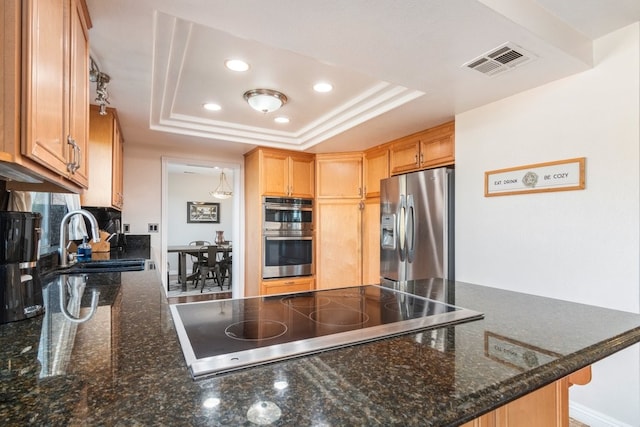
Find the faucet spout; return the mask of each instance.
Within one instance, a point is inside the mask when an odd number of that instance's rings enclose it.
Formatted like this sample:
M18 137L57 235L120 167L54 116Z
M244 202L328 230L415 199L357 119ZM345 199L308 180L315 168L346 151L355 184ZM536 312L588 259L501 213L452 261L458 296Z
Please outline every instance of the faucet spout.
M76 215L80 214L88 219L90 223L94 242L100 242L99 227L96 219L89 211L82 209L69 212L62 219L60 227L60 243L59 252L60 258L59 265L63 267L67 266L69 264L68 255L68 226L71 218Z

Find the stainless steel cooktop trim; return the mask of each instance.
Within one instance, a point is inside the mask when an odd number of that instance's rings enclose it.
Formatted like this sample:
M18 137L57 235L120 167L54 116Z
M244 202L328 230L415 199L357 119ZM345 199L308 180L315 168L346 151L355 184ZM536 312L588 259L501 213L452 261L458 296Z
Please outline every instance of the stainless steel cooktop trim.
M217 301L211 301L170 305L171 311L186 363L194 379L241 369L254 366L353 345L405 334L435 327L444 327L451 324L478 319L484 317L482 313L448 304L444 302L430 299L411 294L412 297L434 302L456 308L455 311L365 328L279 344L272 345L267 347L257 348L197 359L192 348L183 323L178 311L178 306L189 304L212 303ZM406 293L395 289L385 288L385 290L400 293Z

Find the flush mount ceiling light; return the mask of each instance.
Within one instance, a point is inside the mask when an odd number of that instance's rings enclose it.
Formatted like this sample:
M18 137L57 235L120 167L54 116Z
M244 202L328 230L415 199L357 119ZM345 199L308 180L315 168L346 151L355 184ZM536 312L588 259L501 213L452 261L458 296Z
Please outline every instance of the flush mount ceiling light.
M220 180L219 184L215 190L208 193L213 197L217 199L227 199L232 197L233 193L231 188L228 182L225 174L223 170L220 174Z
M283 93L269 89L254 89L245 92L243 96L250 106L257 111L264 113L267 113L275 111L284 105L288 99Z

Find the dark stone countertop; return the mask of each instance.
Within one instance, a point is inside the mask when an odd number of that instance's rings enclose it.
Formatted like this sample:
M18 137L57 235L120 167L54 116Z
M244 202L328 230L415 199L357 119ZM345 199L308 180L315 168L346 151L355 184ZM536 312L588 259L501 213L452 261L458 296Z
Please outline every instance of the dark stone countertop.
M0 419L3 425L252 425L256 405L266 401L267 416L281 411L273 425L457 425L640 341L640 315L632 314L462 283L448 283L450 303L485 313L482 320L356 345L195 381L191 377L185 363L164 293L155 271L96 274L84 283L81 276L50 276L45 285L46 315L0 326ZM89 310L86 296L94 288L101 290L100 305L91 320L80 324L69 322L60 312L58 300L60 283L66 286L79 282L85 288L80 317ZM418 282L406 284L408 291L428 296L434 283ZM284 390L273 385L281 379L289 385Z

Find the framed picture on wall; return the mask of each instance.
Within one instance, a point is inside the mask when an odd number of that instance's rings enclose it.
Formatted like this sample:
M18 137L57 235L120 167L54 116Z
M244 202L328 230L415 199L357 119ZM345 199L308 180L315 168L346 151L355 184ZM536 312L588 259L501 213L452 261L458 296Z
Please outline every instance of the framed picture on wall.
M220 223L220 203L198 202L187 202L187 223Z

